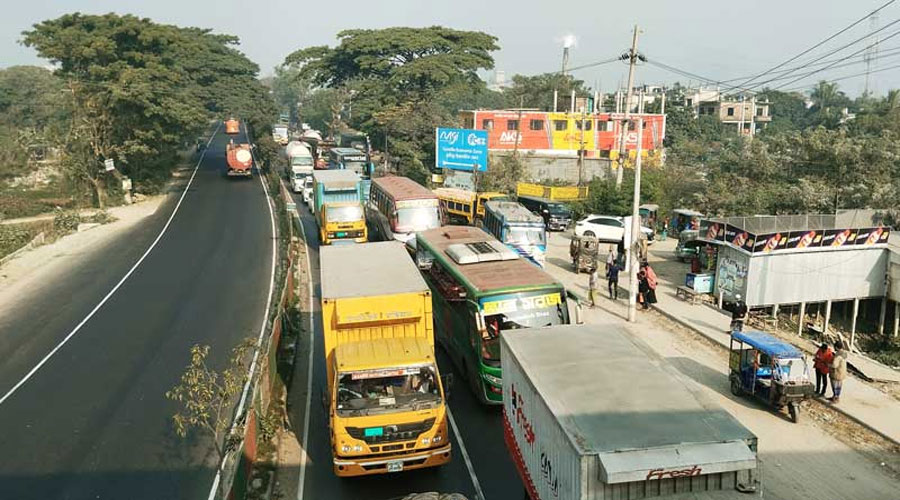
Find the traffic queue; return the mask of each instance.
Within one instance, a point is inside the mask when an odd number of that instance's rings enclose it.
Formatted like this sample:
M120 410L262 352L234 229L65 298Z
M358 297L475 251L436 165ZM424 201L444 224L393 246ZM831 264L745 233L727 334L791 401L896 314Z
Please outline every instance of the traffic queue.
M663 360L641 356L650 349L621 333L590 348L624 356L622 366L608 370L634 374L628 378L639 381L641 372L655 374L643 384L654 400L628 389L610 392L588 380L597 373L574 379L580 387L567 387L563 381L590 357L557 338L583 342L617 331L613 325L583 325L581 307L576 297L544 269L548 213L535 213L503 193L479 193L440 188L433 191L406 177L388 176L367 179L351 169L301 171L290 168L289 177L311 178L310 209L318 225L321 283L321 316L327 377L325 401L335 475L343 476L373 475L440 466L451 460L452 442L448 426L448 396L453 378L440 372L434 346L441 347L480 404L502 406L504 440L531 500L555 498L616 498L639 489L659 496L687 492L703 492L711 498L756 488L756 437L722 409L715 410L717 425L687 425L712 403L700 400L688 382L658 367ZM514 354L515 379L508 382L502 360ZM614 408L631 408L634 412L613 420L603 415ZM571 446L562 445L588 428L591 440ZM680 418L690 436L666 423ZM677 408L697 409L696 417L681 414ZM590 447L602 448L598 459Z

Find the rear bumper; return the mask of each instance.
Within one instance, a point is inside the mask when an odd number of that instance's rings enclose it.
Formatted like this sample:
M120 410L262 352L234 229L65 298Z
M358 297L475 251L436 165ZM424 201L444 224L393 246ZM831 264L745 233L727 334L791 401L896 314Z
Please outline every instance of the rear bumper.
M253 174L252 173L251 169L243 170L228 169L227 174L227 176L231 177L235 176L242 177L249 177Z
M413 470L444 465L451 460L451 447L449 443L442 447L408 455L392 456L381 456L369 458L363 457L351 459L347 459L336 457L333 461L334 472L337 476L348 477L388 473L388 463L402 463L402 470Z

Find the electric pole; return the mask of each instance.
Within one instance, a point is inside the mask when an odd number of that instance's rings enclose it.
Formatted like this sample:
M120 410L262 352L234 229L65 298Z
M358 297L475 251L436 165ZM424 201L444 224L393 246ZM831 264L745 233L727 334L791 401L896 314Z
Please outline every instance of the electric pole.
M637 47L639 30L638 25L634 25L633 38L631 49L628 55L629 63L629 70L627 86L627 95L624 108L624 117L622 121L620 142L619 155L617 159L618 167L616 175L616 188L620 189L623 181L626 151L626 135L627 135L631 101L633 90L635 65L638 59Z
M641 234L640 230L641 226L639 212L640 201L642 140L643 118L639 116L636 121L637 137L633 201L630 240L627 247L628 254L626 261L629 265L629 297L628 322L636 322L636 314L638 287L638 272L640 265L640 259L636 258L639 254L639 245Z
M585 109L583 105L581 108L581 128L580 126L581 133L579 153L578 160L578 182L577 186L581 187L583 184L584 160L585 152L585 115Z

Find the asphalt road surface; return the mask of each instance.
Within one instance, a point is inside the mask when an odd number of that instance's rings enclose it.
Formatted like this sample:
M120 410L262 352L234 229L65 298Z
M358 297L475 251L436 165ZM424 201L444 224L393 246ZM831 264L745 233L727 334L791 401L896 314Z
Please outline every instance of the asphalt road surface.
M450 463L442 467L354 478L338 478L332 471L332 457L326 413L321 400L325 390L325 371L321 320L319 311L320 291L318 259L318 239L316 222L298 193L294 197L303 224L308 245L314 296L314 331L313 374L307 449L310 458L302 487L303 499L389 500L399 498L410 493L432 491L461 493L473 500L477 500L479 492L487 499L523 498L524 488L504 443L502 432L502 416L499 407L484 407L479 404L460 375L456 373L447 357L438 352L439 369L442 375L453 373L456 381L450 397L450 408L460 433L452 433L453 455ZM292 422L303 423L305 401L291 401ZM462 453L463 447L467 452L475 477L470 472ZM305 377L296 377L293 384L307 384ZM475 481L480 485L480 492L476 490ZM305 358L299 361L306 364Z
M168 200L155 215L108 247L87 259L84 265L49 284L36 301L0 321L0 398L6 397L0 405L0 499L195 499L208 497L217 459L210 440L196 433L188 441L175 436L170 418L177 408L163 396L178 380L194 343L211 345L210 362L220 367L240 339L258 336L271 280L272 233L266 197L259 179L229 179L224 176L226 134L217 131L173 220L154 248L123 284L69 340L47 359L48 354L90 313L141 257L160 232L175 207L178 197ZM45 358L47 362L22 383L23 378Z

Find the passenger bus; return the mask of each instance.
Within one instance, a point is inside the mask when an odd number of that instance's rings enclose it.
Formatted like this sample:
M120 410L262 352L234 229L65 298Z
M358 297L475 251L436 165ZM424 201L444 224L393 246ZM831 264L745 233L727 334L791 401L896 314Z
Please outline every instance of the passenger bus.
M328 150L328 169L344 169L356 172L362 178L370 178L368 159L366 153L355 148L335 147Z
M387 241L396 240L406 243L418 232L442 226L439 201L433 192L407 177L392 176L376 178L372 181L366 208L366 220L369 227L370 239Z
M567 295L563 285L541 269L521 257L481 229L469 226L447 226L416 233L416 262L433 293L435 335L460 371L468 379L474 393L483 404L502 404L502 384L499 340L501 331L570 323Z
M481 192L477 193L455 188L437 188L433 191L438 197L445 212L450 218L452 222L473 225L479 220L484 217L484 203L490 200L508 200L512 199L506 194L497 192Z
M483 220L483 228L508 247L515 251L521 256L530 260L541 267L544 267L547 241L546 230L544 219L534 214L521 204L511 201L492 201L485 203L485 216Z

